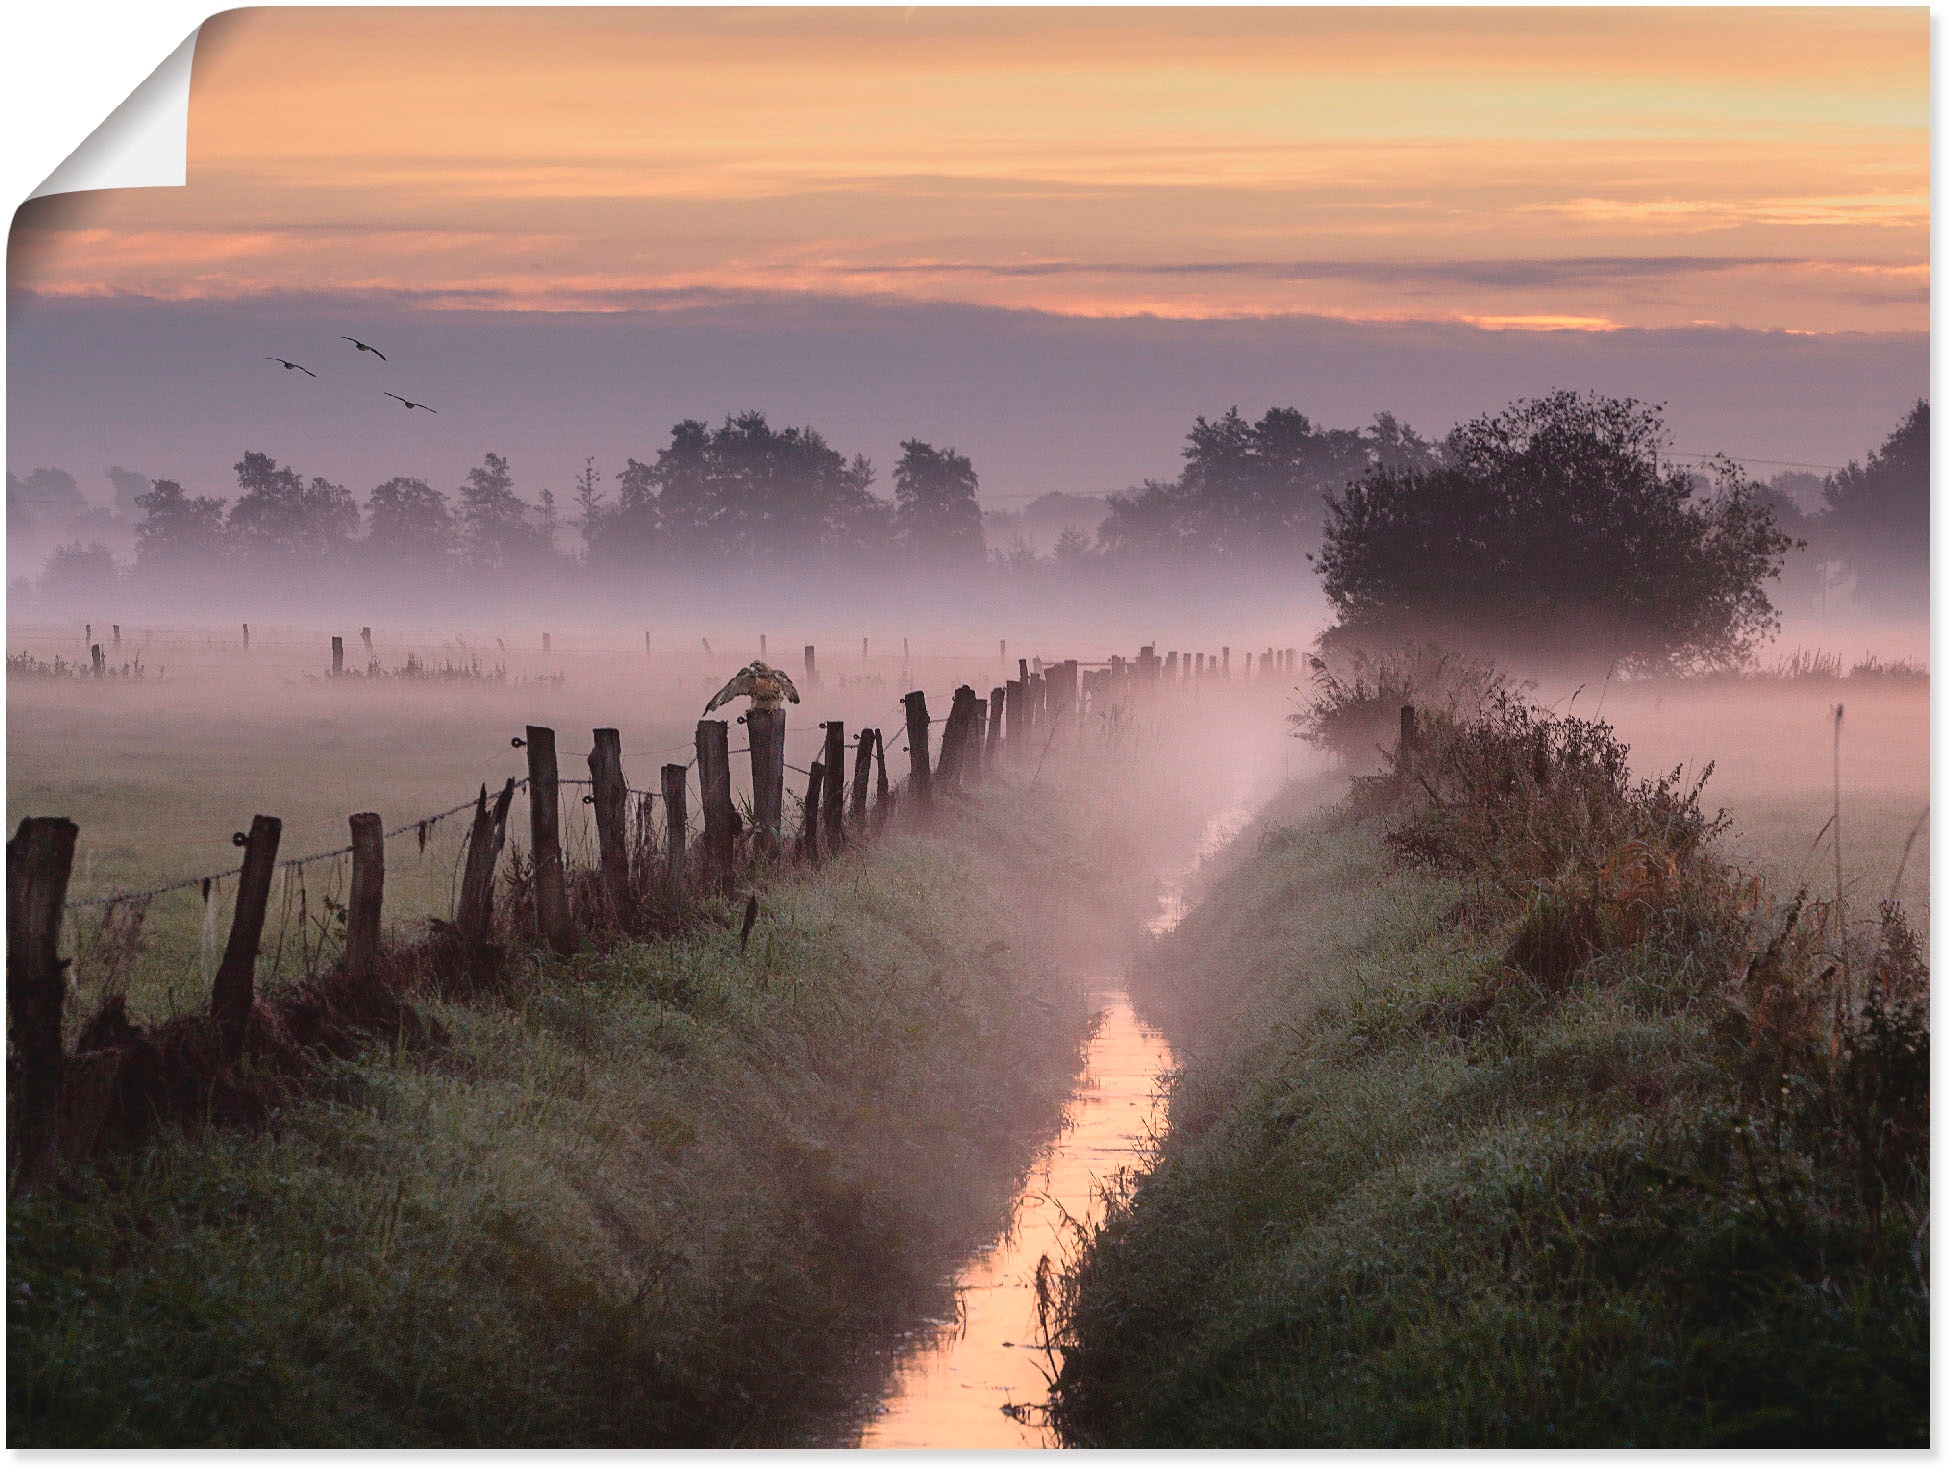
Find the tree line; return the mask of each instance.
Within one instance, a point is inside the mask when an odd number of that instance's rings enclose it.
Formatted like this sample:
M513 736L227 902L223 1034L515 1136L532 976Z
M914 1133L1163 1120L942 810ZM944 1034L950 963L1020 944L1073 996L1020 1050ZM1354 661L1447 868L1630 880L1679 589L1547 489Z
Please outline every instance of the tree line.
M774 427L760 411L678 423L652 459L629 457L610 487L589 459L564 507L550 489L524 499L507 458L491 451L449 493L415 477L392 477L360 500L346 487L250 450L235 464L236 496L199 495L175 481L114 472L118 502L136 514L129 568L96 536L74 534L52 553L42 584L87 591L129 572L141 578L301 566L409 570L423 583L475 572L548 576L572 566L588 571L860 568L1146 582L1156 572L1211 570L1239 584L1292 587L1311 561L1342 627L1376 632L1414 627L1488 625L1532 642L1643 640L1677 661L1736 659L1777 624L1772 591L1846 584L1857 602L1891 617L1925 610L1929 405L1919 400L1875 452L1812 485L1818 503L1806 510L1791 476L1760 486L1726 459L1699 468L1673 461L1659 407L1562 391L1481 416L1432 441L1387 412L1360 428L1326 428L1292 407L1274 407L1253 422L1234 408L1189 426L1178 473L1112 495L1093 537L1071 527L1045 558L1024 543L987 546L974 463L955 448L904 440L886 499L866 456L841 452L811 425ZM9 534L67 511L77 534L107 513L72 514L80 496L62 471L8 477Z

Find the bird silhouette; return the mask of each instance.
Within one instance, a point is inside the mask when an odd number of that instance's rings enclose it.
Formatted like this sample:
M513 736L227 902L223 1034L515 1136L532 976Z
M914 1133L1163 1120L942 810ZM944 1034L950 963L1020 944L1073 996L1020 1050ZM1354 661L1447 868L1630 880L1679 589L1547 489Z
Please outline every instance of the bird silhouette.
M317 375L301 365L291 361L272 356L267 356L266 360L280 363L284 369L304 372L315 379Z
M389 391L385 391L385 396L391 397L403 404L408 410L415 409L424 409L428 412L437 413L437 411L425 404L412 401Z
M377 349L355 338L341 334L341 339L352 343L358 351L371 353L384 361L388 361L385 355Z

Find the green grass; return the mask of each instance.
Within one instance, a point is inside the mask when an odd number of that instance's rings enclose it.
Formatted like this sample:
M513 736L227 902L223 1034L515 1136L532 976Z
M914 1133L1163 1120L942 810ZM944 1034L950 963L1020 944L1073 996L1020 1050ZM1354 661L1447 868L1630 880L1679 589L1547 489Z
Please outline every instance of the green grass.
M1653 939L1610 946L1563 981L1538 982L1508 965L1509 943L1533 915L1496 899L1477 878L1403 867L1382 841L1393 819L1320 812L1317 786L1292 790L1216 868L1203 901L1144 966L1134 993L1169 1033L1179 1060L1165 1135L1066 1274L1057 1303L1064 1359L1053 1417L1071 1444L1134 1446L1925 1445L1929 1436L1924 1137L1917 1179L1882 1204L1828 1125L1859 1101L1844 1089L1879 1068L1826 1068L1816 1056L1767 1073L1758 1026L1740 1012L1733 982L1747 956L1727 924L1690 947ZM1775 906L1743 939L1760 945L1779 925Z
M451 1036L437 1050L336 1063L261 1135L197 1130L73 1172L59 1189L9 1203L9 1439L18 1445L736 1445L842 1438L853 1407L882 1383L898 1328L944 1306L943 1268L1002 1224L1011 1183L1058 1116L1086 1026L1086 1006L1049 940L1090 921L1122 927L1154 879L1149 857L1113 796L1052 766L1033 791L997 788L931 833L904 832L772 888L746 957L727 928L565 961L523 957L504 996L431 1006Z

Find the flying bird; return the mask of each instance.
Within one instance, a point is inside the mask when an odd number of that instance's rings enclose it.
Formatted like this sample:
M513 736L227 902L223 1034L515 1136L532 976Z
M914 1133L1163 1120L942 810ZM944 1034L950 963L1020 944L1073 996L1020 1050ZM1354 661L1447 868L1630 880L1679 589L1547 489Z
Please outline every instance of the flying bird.
M385 396L391 397L400 402L409 410L414 409L424 409L428 412L437 413L437 411L425 404L412 401L389 391L385 391Z
M266 360L280 363L284 369L304 372L315 379L317 375L301 365L291 361L272 356L267 356Z
M738 672L706 705L704 713L707 714L737 697L746 696L750 698L752 711L779 710L787 699L792 703L800 703L800 697L788 675L761 661L754 661Z
M358 351L370 353L378 357L383 361L388 361L385 355L377 349L355 338L341 334L341 339L352 343Z

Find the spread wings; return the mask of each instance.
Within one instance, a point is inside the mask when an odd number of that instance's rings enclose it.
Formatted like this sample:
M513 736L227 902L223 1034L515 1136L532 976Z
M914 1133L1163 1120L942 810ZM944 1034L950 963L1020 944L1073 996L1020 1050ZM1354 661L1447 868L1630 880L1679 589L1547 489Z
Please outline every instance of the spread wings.
M781 686L783 693L791 703L800 703L800 696L789 676L781 670L771 669L769 677Z
M708 714L736 697L752 695L752 671L747 667L738 672L706 705L704 713Z

